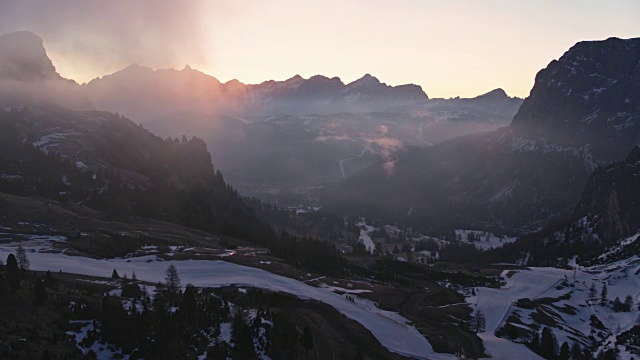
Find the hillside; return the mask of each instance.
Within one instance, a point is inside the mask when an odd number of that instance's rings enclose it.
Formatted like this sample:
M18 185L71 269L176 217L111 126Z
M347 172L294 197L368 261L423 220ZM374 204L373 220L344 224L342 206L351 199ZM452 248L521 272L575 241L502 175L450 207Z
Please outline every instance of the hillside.
M73 201L98 211L106 218L125 222L132 217L142 217L173 222L224 235L255 239L255 231L261 227L260 223L231 187L225 183L220 172L215 172L204 142L196 138L163 140L120 116L103 112L72 112L59 107L35 106L20 110L15 108L0 112L2 154L0 158L0 192L24 196L35 196L61 201Z

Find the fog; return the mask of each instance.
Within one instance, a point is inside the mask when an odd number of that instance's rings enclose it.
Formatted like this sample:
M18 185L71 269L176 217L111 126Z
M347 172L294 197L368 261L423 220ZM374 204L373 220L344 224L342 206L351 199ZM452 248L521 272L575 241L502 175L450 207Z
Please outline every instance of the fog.
M0 1L0 34L21 30L31 31L42 37L47 45L57 50L49 53L53 59L64 58L66 63L72 63L73 67L61 72L68 77L81 78L87 73L111 73L133 63L138 63L156 67L171 67L183 65L189 60L203 63L207 61L208 53L202 49L202 44L206 42L202 24L202 1L190 1L168 0L158 1L142 0L138 1L62 0L32 0L28 1Z

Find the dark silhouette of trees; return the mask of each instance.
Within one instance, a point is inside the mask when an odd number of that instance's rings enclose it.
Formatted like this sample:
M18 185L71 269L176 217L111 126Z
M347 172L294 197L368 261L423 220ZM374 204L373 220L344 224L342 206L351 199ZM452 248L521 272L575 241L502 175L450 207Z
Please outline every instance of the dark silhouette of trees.
M254 349L253 339L250 327L245 323L239 311L233 319L232 328L233 343L235 344L234 351L234 359L245 360L252 360L256 358L255 347Z

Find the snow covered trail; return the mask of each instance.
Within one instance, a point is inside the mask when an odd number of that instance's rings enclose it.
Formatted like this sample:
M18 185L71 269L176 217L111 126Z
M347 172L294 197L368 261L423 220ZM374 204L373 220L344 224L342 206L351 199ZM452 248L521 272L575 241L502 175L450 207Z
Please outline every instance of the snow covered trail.
M328 304L344 315L358 322L368 329L381 344L390 351L412 358L445 359L456 359L452 355L436 353L426 339L405 319L396 314L392 317L385 316L385 312L380 310L376 311L361 307L326 289L313 287L297 280L274 274L264 270L234 264L222 261L206 260L160 261L154 255L124 259L105 259L99 260L63 254L28 252L32 270L48 270L107 277L115 269L121 274L130 274L134 271L139 279L154 282L164 281L166 269L170 262L176 266L183 284L189 283L202 287L216 287L233 284L285 292L306 299L312 299ZM12 249L2 246L0 250L0 258L6 258Z
M529 359L535 360L543 359L524 346L495 336L495 332L500 328L514 301L523 298L536 298L555 286L565 274L570 275L569 271L552 268L537 268L533 270L520 270L510 278L507 278L507 284L500 289L484 288L479 288L477 292L477 308L485 314L486 320L486 332L479 335L485 345L486 351L493 359L511 360L516 358L524 360Z

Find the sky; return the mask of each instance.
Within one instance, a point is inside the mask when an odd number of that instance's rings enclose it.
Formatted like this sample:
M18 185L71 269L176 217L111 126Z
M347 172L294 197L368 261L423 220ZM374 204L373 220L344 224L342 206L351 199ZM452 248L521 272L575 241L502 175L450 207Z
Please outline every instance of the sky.
M385 0L269 0L165 0L161 1L143 0L1 0L0 5L0 34L27 29L43 38L47 51L59 73L80 83L117 71L133 63L158 68L183 68L186 64L224 81L237 79L245 83L257 83L271 79L284 80L298 74L306 78L317 74L340 77L345 83L369 73L392 85L411 83L420 85L430 97L471 97L501 87L511 96L527 97L534 82L535 74L579 41L604 39L614 36L622 38L640 37L640 1L634 0Z

